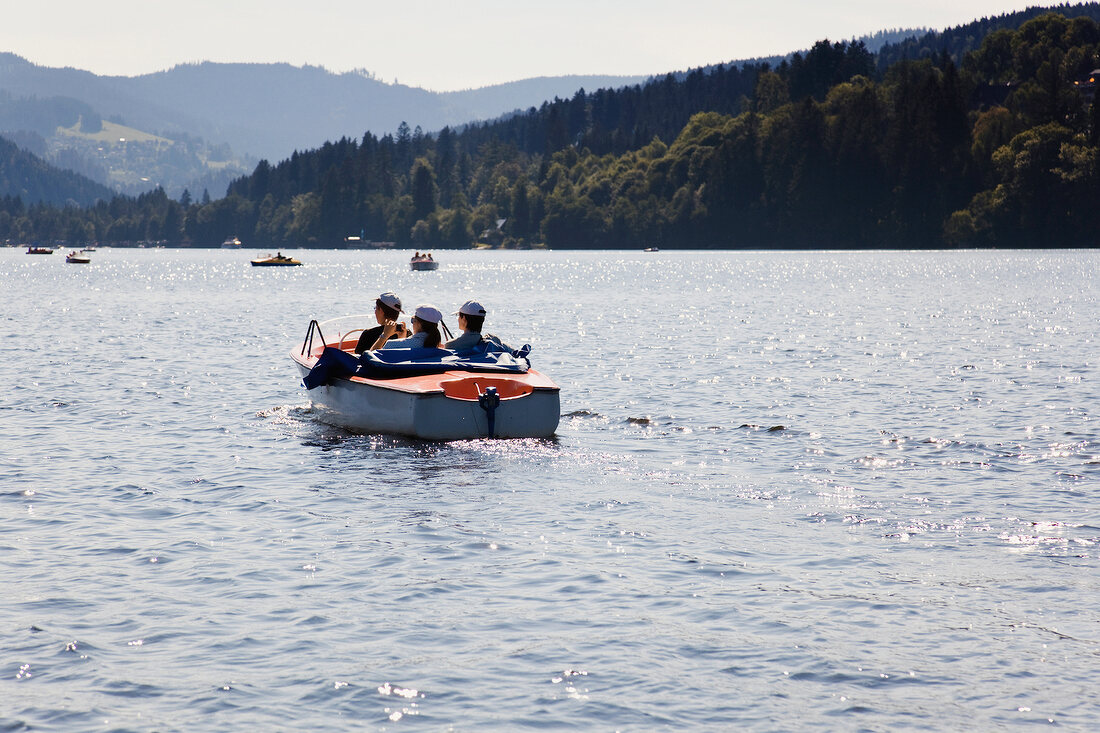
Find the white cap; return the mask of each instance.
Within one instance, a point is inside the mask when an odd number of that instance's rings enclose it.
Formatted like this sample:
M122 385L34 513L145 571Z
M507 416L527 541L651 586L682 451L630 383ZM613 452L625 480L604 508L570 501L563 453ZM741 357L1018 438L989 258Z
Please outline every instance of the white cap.
M431 305L423 304L416 307L414 315L421 320L432 323L439 323L442 319L442 314L438 309Z
M400 299L396 294L390 291L388 291L381 294L378 298L385 305L399 312L403 312Z
M479 316L483 317L487 314L485 308L479 303L477 301L469 300L464 303L456 313L471 316Z

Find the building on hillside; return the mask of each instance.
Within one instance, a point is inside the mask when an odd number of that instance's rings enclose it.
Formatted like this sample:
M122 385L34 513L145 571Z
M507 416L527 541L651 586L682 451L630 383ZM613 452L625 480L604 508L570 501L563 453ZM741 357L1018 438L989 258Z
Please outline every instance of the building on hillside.
M1094 69L1088 76L1080 78L1074 81L1075 86L1081 94L1083 103L1086 107L1091 106L1095 97L1097 81L1100 80L1100 69Z

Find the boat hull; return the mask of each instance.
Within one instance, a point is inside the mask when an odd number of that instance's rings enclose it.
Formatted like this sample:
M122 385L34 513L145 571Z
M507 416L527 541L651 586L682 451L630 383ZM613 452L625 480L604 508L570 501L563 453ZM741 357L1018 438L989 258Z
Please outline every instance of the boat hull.
M357 377L336 378L308 392L314 414L322 422L357 432L396 434L431 440L457 440L487 437L510 438L550 437L555 433L560 417L560 390L551 380L532 370L526 376L461 372L385 380L374 380ZM490 414L476 397L490 387L496 388L502 399L492 411L493 428L490 435ZM304 378L315 360L292 353L292 357Z
M280 261L258 260L251 260L251 265L257 267L289 267L300 266L303 264L299 261Z
M438 269L440 263L433 261L414 261L409 263L412 271L430 271Z

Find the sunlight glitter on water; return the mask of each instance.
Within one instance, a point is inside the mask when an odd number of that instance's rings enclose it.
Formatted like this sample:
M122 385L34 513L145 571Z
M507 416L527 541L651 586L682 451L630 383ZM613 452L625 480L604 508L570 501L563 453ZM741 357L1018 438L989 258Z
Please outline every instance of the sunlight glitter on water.
M619 729L993 729L1017 724L1017 706L1055 715L1063 728L1086 730L1100 712L1086 680L1099 673L1091 641L1098 618L1100 517L1090 497L1100 472L1094 332L1099 316L1094 253L454 253L430 279L408 274L404 253L303 252L296 273L255 273L233 252L112 251L102 267L82 274L0 256L0 285L29 294L7 305L8 392L0 398L0 434L21 450L0 454L0 544L14 593L0 597L3 642L17 708L0 712L0 726L97 728L102 717L134 729L318 728ZM536 366L562 385L562 421L551 440L426 443L393 436L357 435L317 423L286 355L301 339L309 319L361 312L376 290L450 307L474 295L486 302L495 334L532 341ZM25 333L84 334L78 349L60 350Z

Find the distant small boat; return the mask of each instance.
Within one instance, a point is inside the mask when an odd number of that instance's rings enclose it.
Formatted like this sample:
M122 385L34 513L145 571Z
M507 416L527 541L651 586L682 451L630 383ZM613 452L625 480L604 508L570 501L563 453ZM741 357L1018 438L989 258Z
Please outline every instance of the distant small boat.
M649 247L642 250L645 252L658 252L660 251L658 247Z
M242 243L240 239L236 237L232 237L225 240L221 245L221 249L238 249L242 248Z
M435 261L430 254L422 254L417 253L410 261L410 268L415 271L428 271L438 269L439 263Z
M96 247L92 246L88 247L86 247L81 250L83 252L95 252L97 251Z
M26 254L43 255L53 254L53 249L46 248L40 247L28 247Z
M91 261L90 257L84 256L74 251L66 255L66 262L73 264L89 264Z
M363 236L350 235L343 239L344 245L346 249L368 249L391 248L395 247L395 242L391 241L375 241L367 239Z
M296 259L284 256L280 252L273 256L268 256L264 258L251 260L252 266L300 266L303 264Z

